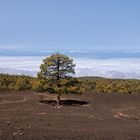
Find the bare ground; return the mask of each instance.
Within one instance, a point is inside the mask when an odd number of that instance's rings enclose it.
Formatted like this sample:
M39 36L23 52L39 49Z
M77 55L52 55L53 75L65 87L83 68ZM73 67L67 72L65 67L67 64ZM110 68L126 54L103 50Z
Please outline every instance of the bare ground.
M10 93L0 94L0 140L140 140L140 94L131 95L103 94L94 94L72 95L67 95L63 96L60 108L56 108L53 101L55 97L54 95L34 93L28 92L21 92L19 93ZM47 104L46 100L50 100L52 104ZM84 100L86 102L80 102Z

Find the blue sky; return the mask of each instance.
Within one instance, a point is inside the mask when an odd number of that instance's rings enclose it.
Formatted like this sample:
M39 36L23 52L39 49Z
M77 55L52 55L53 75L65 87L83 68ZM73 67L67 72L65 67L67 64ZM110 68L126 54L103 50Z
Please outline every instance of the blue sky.
M95 50L99 49L104 50L110 49L113 50L127 50L140 51L140 1L138 0L76 0L0 0L0 49L1 53L8 50L10 52L7 54L13 53L20 49L23 50L29 51L32 56L32 50L37 50L37 51L50 49L55 50L67 50L71 49L80 50L90 49Z
M43 58L57 51L58 51L72 57L76 65L76 76L98 76L112 78L131 78L140 79L140 0L0 0L0 73L21 74L34 76L35 77Z

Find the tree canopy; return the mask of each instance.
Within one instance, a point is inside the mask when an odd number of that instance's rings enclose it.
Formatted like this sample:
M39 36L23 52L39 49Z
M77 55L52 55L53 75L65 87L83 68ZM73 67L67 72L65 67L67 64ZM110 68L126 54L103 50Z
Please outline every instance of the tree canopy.
M73 59L72 59L65 55L57 53L55 53L43 60L43 62L40 67L40 72L38 73L38 77L41 79L46 80L47 84L49 88L48 87L48 92L52 93L63 94L75 93L79 93L79 89L80 89L79 85L80 83L78 79L71 76L76 73L74 69L75 65L73 62Z
M73 64L73 59L72 59L67 56L62 54L56 53L57 54L52 54L51 56L46 58L46 59L43 60L43 65L42 63L40 67L41 71L38 73L38 77L41 78L45 79L58 80L72 76L69 74L75 74L74 68L75 66L75 64Z

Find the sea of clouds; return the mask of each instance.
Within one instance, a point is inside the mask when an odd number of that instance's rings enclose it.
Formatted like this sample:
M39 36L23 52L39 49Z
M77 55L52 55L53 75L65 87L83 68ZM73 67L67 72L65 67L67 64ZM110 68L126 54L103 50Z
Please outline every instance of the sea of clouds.
M140 79L140 59L138 58L118 58L102 59L76 58L74 58L74 63L76 64L76 68L75 69L76 73L75 76L96 76L110 78L115 78L134 79ZM44 57L38 56L31 57L27 56L24 57L20 56L8 57L10 56L0 56L0 73L18 74L19 76L20 74L25 75L36 76L37 72L39 71L39 67Z

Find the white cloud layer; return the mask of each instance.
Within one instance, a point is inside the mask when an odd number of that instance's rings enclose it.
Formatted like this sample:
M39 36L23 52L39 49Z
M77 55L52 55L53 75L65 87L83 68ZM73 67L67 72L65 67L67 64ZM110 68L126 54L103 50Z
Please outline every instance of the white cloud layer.
M140 79L140 59L129 59L124 58L120 59L86 59L80 58L78 59L74 59L74 61L76 64L76 76L95 76L111 78L115 78L136 79ZM2 57L1 55L0 60L0 73L19 74L27 75L36 76L37 72L39 71L39 67L42 62L43 58L44 57Z

